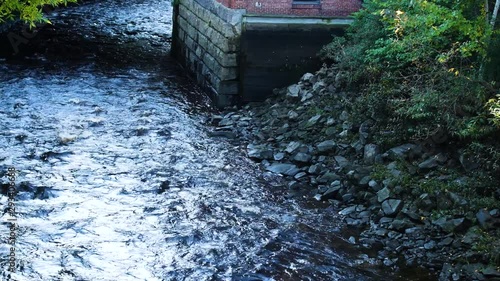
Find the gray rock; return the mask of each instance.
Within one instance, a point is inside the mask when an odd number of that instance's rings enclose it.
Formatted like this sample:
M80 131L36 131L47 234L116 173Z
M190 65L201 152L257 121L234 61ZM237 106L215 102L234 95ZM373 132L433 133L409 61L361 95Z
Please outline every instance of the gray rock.
M304 93L301 99L301 102L304 102L310 99L314 96L312 92L310 91L308 91Z
M356 240L355 237L351 236L350 236L348 240L350 244L356 244Z
M300 171L297 167L296 165L290 164L278 163L274 163L272 164L265 169L268 171L270 171L276 173L290 176L294 176Z
M435 156L433 156L422 162L418 165L419 169L424 170L429 170L435 168L439 166L439 164Z
M359 180L358 185L362 187L366 187L368 186L370 181L371 181L371 177L369 176L365 176L363 177Z
M279 161L283 160L285 156L286 155L282 152L281 152L274 154L274 160Z
M432 250L433 249L436 247L436 242L432 240L424 244L424 249L428 250Z
M343 168L347 167L350 163L345 157L337 155L337 156L334 157L335 160L338 166L338 167Z
M403 207L403 203L401 200L395 199L388 199L382 203L382 209L385 215L390 216L396 215L402 208Z
M439 227L444 231L448 233L461 232L465 230L470 226L470 222L465 218L459 218L448 220L444 217L442 217L432 222L434 223L433 224Z
M300 152L296 154L293 159L295 161L303 163L309 163L311 161L312 157L311 155L304 153Z
M387 153L389 158L392 160L406 159L409 154L410 154L412 150L416 148L416 145L412 144L404 144L397 147L391 148Z
M298 173L293 177L298 180L299 179L304 177L308 174L305 172L300 172Z
M329 188L322 194L321 199L323 200L334 199L337 195L339 191L341 188L340 184L339 186L333 186Z
M373 126L374 122L373 120L369 119L368 119L361 124L358 131L359 131L360 141L364 144L368 138L370 133L371 127Z
M305 126L306 128L311 127L317 124L320 119L321 119L322 115L320 114L313 116L306 122Z
M364 154L363 159L365 164L369 165L374 164L376 156L380 153L379 148L379 146L375 144L368 144L364 146Z
M303 82L309 82L313 79L314 75L311 73L305 73L301 78L300 80Z
M286 152L291 154L297 150L301 145L301 143L293 141L289 143L285 150Z
M295 84L288 86L286 96L290 98L299 98L300 90L300 86L296 84Z
M234 132L230 131L213 131L208 133L210 137L217 137L231 139L235 139L237 136Z
M339 212L340 215L347 216L355 212L356 210L356 206L350 206L345 208Z
M263 145L259 145L249 144L247 147L248 152L248 156L251 158L263 160L264 159L272 159L273 157L273 151Z
M429 211L435 208L436 204L435 204L433 199L428 193L424 193L420 195L416 202L417 207L425 211Z
M320 153L324 152L328 152L333 151L336 147L336 142L332 140L327 140L322 142L318 144L317 143L317 148Z
M405 219L395 219L391 224L391 228L398 231L403 231L413 226L413 223Z
M341 179L342 178L338 175L332 172L327 172L320 177L319 177L317 181L320 183L326 183L333 182L333 181Z
M391 194L391 192L389 188L385 187L384 188L378 191L377 194L377 201L380 203L384 202L386 199L390 198Z
M290 120L294 120L298 118L299 114L296 112L292 110L291 109L288 113L288 117Z
M309 167L308 172L310 174L314 174L312 175L319 174L321 171L321 165L319 164L314 164Z
M347 121L349 118L349 113L346 111L342 111L342 112L339 117L339 120L343 121Z
M378 191L382 188L381 187L377 182L377 181L374 180L370 180L368 184L370 188L374 190L374 191Z
M476 218L480 226L485 229L489 228L490 224L490 222L492 219L492 217L489 212L484 209L480 209L476 214Z

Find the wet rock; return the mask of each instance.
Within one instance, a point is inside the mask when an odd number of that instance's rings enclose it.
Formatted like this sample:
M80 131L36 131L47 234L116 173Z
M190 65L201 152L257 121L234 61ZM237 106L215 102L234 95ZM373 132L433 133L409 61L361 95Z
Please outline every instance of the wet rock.
M248 157L260 160L267 159L272 159L274 155L273 156L273 151L264 145L260 145L250 144L247 146L248 156Z
M423 210L428 211L429 211L435 208L436 204L435 205L433 198L427 193L423 193L425 194L420 195L417 201L416 202L417 207Z
M301 78L300 80L303 82L313 83L311 81L313 80L314 76L312 73L305 73Z
M334 158L336 162L338 167L343 168L347 167L350 163L350 161L344 157L339 155L335 156Z
M390 228L401 232L406 230L406 229L411 227L415 225L409 221L405 219L396 219L391 223Z
M402 200L394 199L388 199L382 203L382 209L385 215L389 216L393 216L397 214L402 208L403 207L403 203Z
M287 175L290 176L294 176L300 171L297 167L297 166L292 164L278 163L274 163L267 167L266 166L266 170L269 171L279 174Z
M335 173L331 172L327 172L324 174L316 180L320 183L327 183L332 182L336 180L340 180L341 178L340 176Z
M356 241L355 237L351 236L350 236L348 240L349 243L354 245L355 243L356 245Z
M384 188L378 191L377 194L377 201L380 203L384 202L387 199L391 196L391 191L386 187L384 187Z
M339 117L339 120L343 121L347 121L348 120L350 115L349 114L347 111L342 111L342 112Z
M344 210L339 211L339 214L344 216L348 216L356 211L356 206L350 206L343 209Z
M450 237L447 237L445 238L438 243L438 246L442 247L445 246L449 246L453 243L454 239Z
M378 182L374 180L370 180L368 184L371 189L375 191L379 191L382 187L377 183Z
M298 162L305 163L309 163L311 161L312 157L311 155L305 153L299 152L293 158L293 160Z
M322 117L322 115L320 114L313 116L308 120L304 126L305 128L309 128L310 127L315 126Z
M392 160L401 160L406 159L409 155L416 147L416 145L412 144L404 144L399 146L392 148L387 152L387 156Z
M213 131L208 133L209 137L215 137L231 139L235 139L237 136L234 132L230 131Z
M322 194L321 199L323 200L334 199L337 195L342 186L339 185L337 186L332 186L329 188Z
M279 161L283 160L285 156L285 154L281 152L274 154L273 158L275 159L273 160Z
M301 145L301 143L293 141L289 143L286 148L285 151L286 152L290 154L294 153Z
M163 181L160 185L159 189L158 190L158 194L162 194L163 193L167 190L170 189L170 181L166 180L167 181Z
M364 146L364 150L363 159L365 164L370 165L375 163L375 159L378 154L380 153L379 150L379 146L375 144L368 144Z
M315 165L311 165L308 170L308 173L311 174L315 175L320 173L322 169L320 164L313 164Z
M317 146L318 152L322 153L329 152L333 151L336 147L336 142L333 140L327 140L317 144Z
M436 158L435 157L431 157L426 160L422 162L418 165L419 169L424 170L429 170L435 168L439 166L439 164Z
M312 97L313 99L314 94L313 96L313 92L309 91L305 91L307 92L303 93L302 97L300 101L303 102L304 102L311 99Z
M428 250L432 250L432 249L436 248L436 242L433 240L430 241L424 244L424 249Z
M465 231L471 224L471 222L465 218L459 218L447 220L444 216L432 222L434 223L433 224L439 227L444 231L448 233L452 233Z
M291 109L288 113L288 118L291 120L296 120L299 116L300 115L296 112L292 110Z
M288 86L286 96L290 98L299 98L300 90L300 86L296 84L295 84Z
M479 224L482 228L487 229L489 228L492 217L488 211L484 209L480 209L476 214L476 218Z
M308 175L307 174L306 172L300 172L298 173L293 177L298 180Z

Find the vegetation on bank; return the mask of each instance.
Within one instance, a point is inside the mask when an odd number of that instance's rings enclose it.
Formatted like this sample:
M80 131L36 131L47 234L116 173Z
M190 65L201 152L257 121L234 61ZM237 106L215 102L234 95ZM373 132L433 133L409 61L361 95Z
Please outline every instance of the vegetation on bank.
M355 20L345 37L336 38L321 51L322 58L332 61L340 72L346 87L357 95L346 101L351 103L352 116L359 122L370 118L376 121L374 141L389 147L410 141L433 145L454 153L462 164L423 178L405 173L397 183L418 193L429 193L456 192L469 203L461 209L453 208L447 211L454 215L475 212L482 208L491 210L498 207L500 192L500 74L500 30L497 23L500 0L436 0L426 1L404 0L369 0L364 2L364 8L355 14ZM490 241L498 241L498 232L481 231L473 247L488 249L490 263L498 265L500 261L499 245ZM387 178L389 172L382 168L374 171L373 177ZM451 175L450 181L436 180L439 175ZM458 180L464 172L470 177L464 183ZM438 217L443 210L436 209L432 213Z
M0 24L6 21L21 20L26 23L33 27L38 23L45 22L49 23L49 20L43 16L43 7L54 7L62 5L66 5L69 3L76 3L78 0L32 0L28 1L22 0L5 0L0 3Z
M432 141L437 144L453 144L465 158L470 158L491 176L500 176L500 34L497 22L500 0L436 0L426 1L404 0L369 0L364 2L364 8L355 14L355 21L344 37L336 38L320 52L323 58L333 61L344 75L347 87L359 94L351 106L359 120L370 117L377 121L378 131L375 137L378 142L388 146L407 141ZM494 192L499 187L490 187L488 192Z

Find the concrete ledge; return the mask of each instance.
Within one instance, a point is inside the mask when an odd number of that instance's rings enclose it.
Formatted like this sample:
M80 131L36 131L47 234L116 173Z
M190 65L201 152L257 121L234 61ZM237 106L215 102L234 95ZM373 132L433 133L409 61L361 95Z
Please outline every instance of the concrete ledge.
M278 17L274 16L265 16L247 15L243 15L243 21L244 29L256 29L263 28L267 29L272 28L285 28L287 29L291 27L303 28L312 29L320 27L337 28L345 28L352 24L352 22L355 20L351 18L335 18L313 17L289 16L282 16Z

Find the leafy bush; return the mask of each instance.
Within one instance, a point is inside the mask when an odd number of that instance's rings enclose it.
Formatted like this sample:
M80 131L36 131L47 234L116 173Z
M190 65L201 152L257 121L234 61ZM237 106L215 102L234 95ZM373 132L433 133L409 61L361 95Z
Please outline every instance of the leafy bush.
M490 72L493 68L492 58L497 49L491 47L495 34L487 20L488 15L483 8L483 1L447 0L417 1L409 0L369 0L364 2L364 8L355 14L355 21L348 31L346 38L336 38L320 52L321 57L334 61L340 70L349 72L349 87L359 93L354 104L354 109L359 119L371 117L379 121L378 126L385 134L379 138L427 139L438 133L447 135L466 142L491 137L500 131L499 116L500 104L497 99L491 99L499 91L495 79L486 82L485 77L495 77ZM393 128L393 136L383 129Z
M65 5L69 3L76 3L78 0L32 0L28 1L10 0L3 0L0 5L0 23L1 23L7 20L12 20L19 19L33 26L39 22L50 22L45 18L43 17L42 8L46 5L54 6Z

